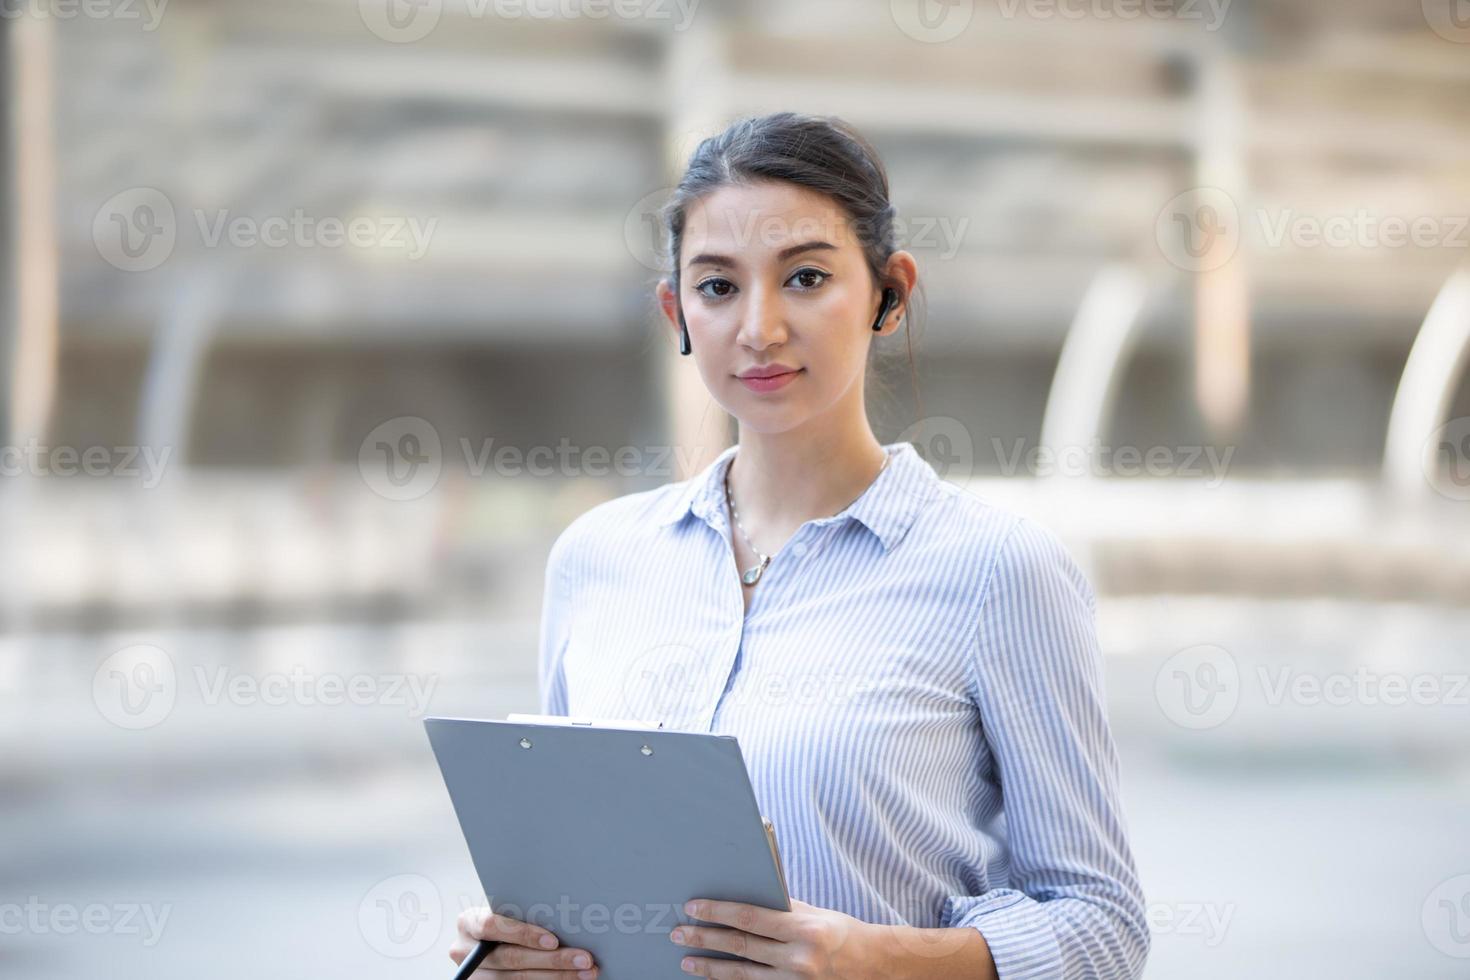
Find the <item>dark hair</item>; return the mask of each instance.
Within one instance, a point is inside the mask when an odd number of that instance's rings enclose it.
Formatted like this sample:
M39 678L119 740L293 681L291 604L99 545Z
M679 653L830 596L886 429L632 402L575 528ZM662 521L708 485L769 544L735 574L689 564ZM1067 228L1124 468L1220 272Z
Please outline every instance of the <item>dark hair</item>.
M723 186L769 180L790 182L829 196L844 210L859 241L874 282L883 287L886 264L898 247L894 226L896 211L890 200L887 171L873 146L854 127L837 117L781 112L736 120L718 135L703 140L696 148L683 175L663 209L671 284L677 296L680 284L680 256L687 211L695 201ZM911 332L907 335L910 370L914 370ZM906 312L905 323L912 323L912 315ZM914 387L917 395L917 375L914 371Z

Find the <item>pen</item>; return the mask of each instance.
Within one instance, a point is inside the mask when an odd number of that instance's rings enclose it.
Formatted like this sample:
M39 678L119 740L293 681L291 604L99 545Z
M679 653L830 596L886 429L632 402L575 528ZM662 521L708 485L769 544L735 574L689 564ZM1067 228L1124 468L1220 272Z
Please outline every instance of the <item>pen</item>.
M458 971L455 975L454 980L467 980L478 968L491 950L500 944L501 941L479 940L462 962Z

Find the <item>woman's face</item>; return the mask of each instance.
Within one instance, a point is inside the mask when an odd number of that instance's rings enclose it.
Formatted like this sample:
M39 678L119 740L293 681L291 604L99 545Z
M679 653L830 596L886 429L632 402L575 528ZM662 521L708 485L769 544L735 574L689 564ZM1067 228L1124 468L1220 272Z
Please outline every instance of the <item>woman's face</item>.
M680 293L694 357L706 387L726 411L757 431L776 432L792 429L852 398L861 409L863 376L882 292L868 268L855 228L841 206L823 194L787 182L773 181L721 187L695 202L687 212L680 259ZM664 308L677 330L677 314L667 284L659 289ZM760 382L740 376L775 369L789 373ZM883 332L891 332L899 317L890 314Z

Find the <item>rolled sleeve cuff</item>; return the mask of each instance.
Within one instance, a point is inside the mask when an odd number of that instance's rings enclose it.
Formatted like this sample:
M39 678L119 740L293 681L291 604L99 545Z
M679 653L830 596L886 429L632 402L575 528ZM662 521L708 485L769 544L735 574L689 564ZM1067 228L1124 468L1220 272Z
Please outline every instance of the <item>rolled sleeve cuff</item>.
M1063 976L1063 954L1053 925L1040 903L1015 889L995 889L979 897L953 896L946 899L941 920L944 927L973 927L980 931L988 946L1000 980L1054 980Z

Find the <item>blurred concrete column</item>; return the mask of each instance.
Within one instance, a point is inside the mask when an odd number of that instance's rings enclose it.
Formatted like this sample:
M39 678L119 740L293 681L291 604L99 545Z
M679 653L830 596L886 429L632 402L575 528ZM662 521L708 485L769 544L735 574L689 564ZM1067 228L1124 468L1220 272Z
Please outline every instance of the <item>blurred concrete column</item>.
M1110 265L1100 270L1092 280L1067 333L1052 382L1042 422L1041 444L1060 456L1081 451L1092 453L1105 437L1129 355L1138 338L1138 322L1148 294L1147 284L1138 270L1122 265ZM1093 468L1090 464L1082 478L1091 478ZM1058 483L1064 475L1060 467L1056 473Z
M728 123L730 74L727 50L728 28L718 8L703 7L686 31L673 33L667 37L664 90L670 99L666 135L666 182L670 188L678 181L689 158L702 139L720 131ZM678 461L687 461L689 472L679 474L681 479L696 472L732 443L731 417L711 398L698 372L694 354L682 357L671 344L672 356L665 358L668 428Z
M52 22L50 17L22 16L0 19L3 34L4 142L1 149L4 186L3 284L3 371L4 399L0 399L5 438L12 444L45 439L56 387L58 332L58 264L55 219L55 159L53 120Z
M1220 250L1222 262L1206 254L1196 284L1195 382L1197 403L1213 438L1232 438L1239 432L1249 401L1251 344L1250 325L1250 290L1246 267L1248 255L1245 233L1251 198L1245 160L1245 119L1246 95L1233 56L1221 50L1200 59L1196 146L1196 185L1202 188L1218 188L1234 204L1235 216L1217 216L1218 227L1207 228L1212 250Z
M1425 476L1437 470L1441 448L1447 443L1453 453L1459 453L1467 426L1450 424L1449 416L1458 386L1470 357L1470 266L1456 271L1440 290L1412 346L1396 392L1389 420L1382 474L1387 485L1404 498L1428 497L1435 485Z

